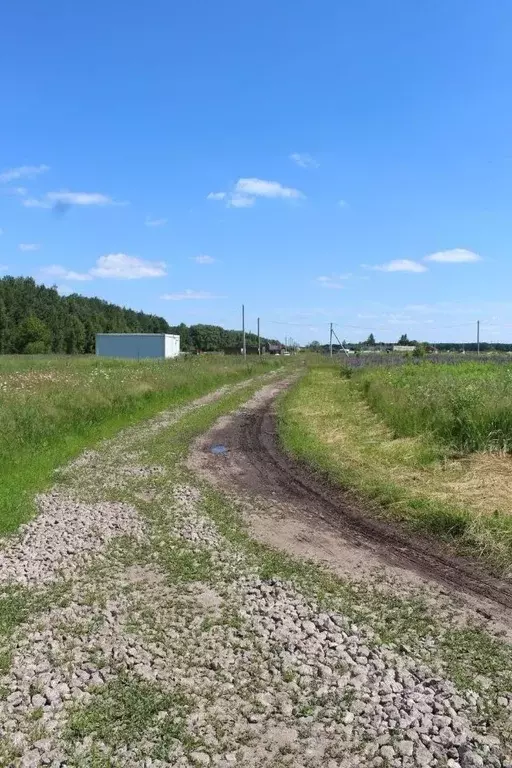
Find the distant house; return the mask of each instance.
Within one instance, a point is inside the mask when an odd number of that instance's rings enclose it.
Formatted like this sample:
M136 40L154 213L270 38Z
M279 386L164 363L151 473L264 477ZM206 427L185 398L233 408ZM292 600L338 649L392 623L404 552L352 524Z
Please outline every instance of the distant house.
M243 354L243 350L242 346L235 345L237 346L224 347L223 351L225 355L239 355ZM258 355L258 349L257 345L246 345L246 355Z
M282 353L285 348L283 344L277 343L278 344L272 343L267 343L266 348L266 352L269 354L277 355Z
M416 347L415 345L394 345L393 348L393 352L396 353L403 353L401 354L411 353L415 351Z

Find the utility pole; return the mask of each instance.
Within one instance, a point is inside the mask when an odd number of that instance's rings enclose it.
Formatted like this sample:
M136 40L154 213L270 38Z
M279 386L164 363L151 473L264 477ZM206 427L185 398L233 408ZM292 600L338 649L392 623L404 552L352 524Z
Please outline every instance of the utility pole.
M257 321L257 326L258 346L258 355L261 356L261 348L260 329L260 319L258 316Z
M480 355L480 322L478 319L477 324L477 354Z
M329 348L329 352L331 359L333 355L333 324L331 321L330 326L330 333Z
M245 308L243 304L242 307L242 325L243 343L242 352L245 360L246 356L246 344L245 323Z

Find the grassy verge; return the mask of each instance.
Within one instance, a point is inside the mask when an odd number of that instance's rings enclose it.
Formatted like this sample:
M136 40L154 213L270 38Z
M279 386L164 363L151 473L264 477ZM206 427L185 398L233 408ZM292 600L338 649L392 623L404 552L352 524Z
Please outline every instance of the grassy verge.
M370 407L383 418L387 425L399 437L410 437L431 434L433 438L448 449L459 454L467 454L477 451L497 451L512 452L512 365L500 365L490 362L466 362L456 365L425 363L395 367L366 368L353 376L354 385L361 391Z
M240 359L217 357L194 358L170 362L134 362L88 358L59 358L55 357L30 360L7 358L0 359L0 394L2 406L0 412L0 534L13 531L32 514L34 494L51 483L54 470L87 447L113 434L119 429L151 416L160 410L181 405L225 384L231 384L268 371L282 363L274 358L245 364Z
M376 511L448 540L462 552L481 557L496 569L508 571L512 564L512 508L509 491L512 467L508 456L476 453L461 459L450 458L449 450L427 433L401 437L367 403L359 385L340 375L339 368L311 368L283 400L280 409L280 434L285 450L328 476L333 482L355 490L378 503Z

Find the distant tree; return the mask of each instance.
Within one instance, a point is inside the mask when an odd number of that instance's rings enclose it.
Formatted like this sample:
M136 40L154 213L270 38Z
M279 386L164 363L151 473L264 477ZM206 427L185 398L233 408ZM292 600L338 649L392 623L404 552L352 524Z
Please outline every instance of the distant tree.
M51 347L51 334L49 328L44 322L34 315L29 315L18 327L16 335L15 347L17 352L25 353L29 353L35 343L37 345L38 353L49 352Z
M373 333L370 333L365 343L366 346L370 346L372 347L376 345L376 341Z
M9 332L9 320L6 309L5 304L2 298L0 298L0 354L4 354L8 352Z
M313 351L319 351L319 350L321 346L320 342L316 340L313 340L309 345L309 349Z
M36 355L37 354L45 354L49 351L47 346L44 341L34 341L27 344L24 349L24 354Z
M67 354L79 354L85 352L86 336L86 331L84 325L78 317L73 314L69 319L68 327L65 334L65 348Z
M419 358L423 357L427 354L429 350L429 345L425 342L423 342L416 345L413 352L413 356Z
M398 345L401 346L407 346L411 345L411 343L408 338L407 334L402 334L398 341Z

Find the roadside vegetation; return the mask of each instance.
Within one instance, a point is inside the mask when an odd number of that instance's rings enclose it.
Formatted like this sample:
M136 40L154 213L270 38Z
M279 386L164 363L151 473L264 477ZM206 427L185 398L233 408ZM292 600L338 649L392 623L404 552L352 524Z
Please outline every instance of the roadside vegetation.
M467 454L477 451L499 451L512 452L512 366L489 363L469 362L456 365L434 365L427 363L390 368L364 369L354 379L354 383L361 391L370 407L381 416L398 437L430 436L454 453Z
M424 364L389 368L354 370L315 364L282 401L280 411L280 434L285 450L325 474L333 481L377 502L374 512L403 522L414 528L442 537L463 553L483 558L496 570L508 572L512 564L512 502L510 498L512 431L512 367L486 363L462 363L458 366Z
M193 357L170 362L160 361L135 362L84 357L28 357L2 356L0 363L0 533L12 531L32 514L34 493L41 490L51 483L54 470L61 464L96 442L115 433L119 429L167 408L185 403L225 384L231 384L265 372L284 363L282 358L249 359L247 363L236 357L212 356Z

